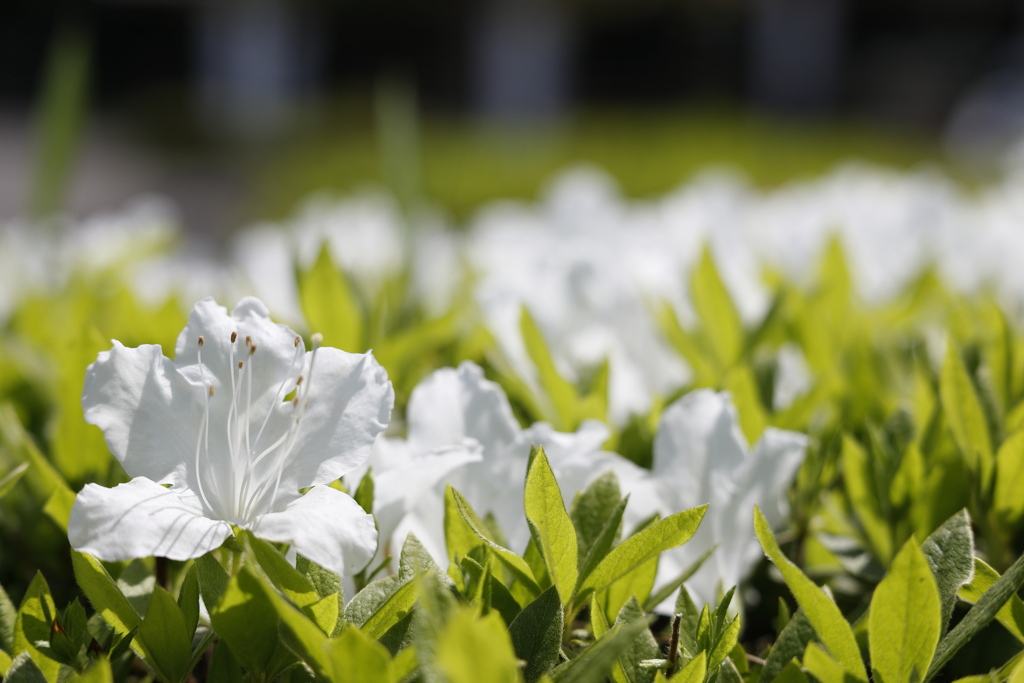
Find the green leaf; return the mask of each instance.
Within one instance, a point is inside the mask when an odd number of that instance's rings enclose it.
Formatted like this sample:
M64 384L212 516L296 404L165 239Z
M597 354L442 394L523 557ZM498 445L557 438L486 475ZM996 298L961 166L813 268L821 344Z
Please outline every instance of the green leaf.
M0 586L0 649L8 653L13 652L14 636L16 625L17 613L17 609L2 586Z
M245 678L241 667L231 652L230 648L225 645L218 645L214 650L207 675L209 681L216 681L220 683L244 683Z
M191 654L191 637L182 611L167 591L158 586L154 590L146 615L139 628L138 635L145 643L150 655L147 660L168 683L177 683L184 680L190 670Z
M476 617L472 609L459 609L450 619L438 638L436 645L436 664L449 683L476 683L483 681L498 683L516 683L519 679L515 651L502 619L495 612L481 618Z
M660 555L656 555L619 578L599 593L603 607L608 616L618 615L623 607L629 600L634 598L639 602L646 602L653 588L656 578Z
M597 478L583 491L576 495L571 506L570 515L577 535L580 566L582 566L587 555L601 537L606 525L622 498L618 479L614 471L609 470Z
M77 679L74 683L113 683L114 679L112 669L108 659L101 657L95 661L83 674L79 675Z
M768 417L760 398L756 380L753 371L746 363L732 368L723 379L722 388L730 393L733 402L738 412L740 426L748 442L752 444L757 442L768 423Z
M726 369L732 366L738 359L743 348L744 334L740 317L719 275L709 248L705 246L700 259L693 269L690 280L691 296L694 307L700 319L712 352L716 357L721 368Z
M872 598L869 616L869 636L871 661L876 683L916 683L929 666L942 630L942 609L939 591L928 560L912 537L896 556L887 575L878 585Z
M37 665L28 652L23 652L14 658L11 664L7 670L3 680L7 683L48 683L48 677ZM56 680L56 673L55 671L49 680Z
M767 657L759 678L759 683L772 683L789 665L793 659L802 657L809 643L818 641L817 636L810 622L802 611L798 610L782 630Z
M298 275L299 296L303 311L311 330L323 335L323 344L351 352L360 352L364 350L364 319L362 310L343 272L333 262L326 242L321 248L317 260L309 270Z
M1003 442L996 455L996 474L993 498L993 505L995 513L1004 526L1008 528L1015 527L1024 515L1024 496L1020 495L1024 488L1024 430L1018 430Z
M520 329L525 347L537 370L540 383L551 402L554 413L552 421L559 430L570 430L575 428L577 420L577 394L575 388L559 374L547 345L539 328L524 305L520 318Z
M922 682L926 683L945 666L960 649L995 617L1000 610L1016 593L1024 582L1024 554L980 597L975 605L961 621L939 642L933 661Z
M660 649L649 628L639 631L630 646L618 657L618 662L629 683L645 683L653 680L655 671L641 668L641 661L660 657ZM615 626L623 626L635 622L646 623L646 617L635 597L631 597L624 604L617 616Z
M57 612L47 583L41 573L37 572L24 595L17 614L15 629L13 654L27 653L38 669L49 679L55 679L61 665L42 650L48 650L51 631Z
M249 530L239 529L236 535L245 551L247 558L255 561L257 569L262 571L276 588L301 609L317 603L320 598L310 580L293 566L273 545L256 537Z
M982 490L986 490L993 465L992 444L983 408L958 351L950 340L947 346L946 356L940 374L940 395L944 413L958 447L969 466L981 480Z
M17 484L28 469L31 463L23 462L10 470L7 474L0 479L0 500L9 493Z
M453 498L458 512L469 527L487 546L495 555L531 593L535 596L541 592L533 573L525 560L511 551L499 545L491 539L491 534L486 525L479 517L462 495L456 489L451 488Z
M593 571L583 581L577 594L583 595L590 590L597 592L606 588L615 581L669 549L677 547L690 539L696 531L707 509L707 504L676 513L645 528L624 541L609 552Z
M361 479L353 498L363 509L368 514L373 514L373 507L375 486L371 467L364 475Z
M778 568L785 582L808 618L822 642L835 657L842 667L860 681L867 681L867 675L853 631L834 601L782 553L768 523L759 508L755 506L754 519L755 532L767 556Z
M877 488L873 481L873 468L868 454L859 442L847 435L843 435L841 457L843 468L843 477L845 490L853 510L875 557L884 565L888 564L894 553L892 534L880 507L880 503L876 494Z
M270 679L296 660L280 641L278 633L278 619L273 604L264 590L257 575L247 566L243 566L236 575L229 578L217 602L213 606L207 598L203 567L200 565L199 576L204 599L210 611L211 623L215 632L228 646L240 664L248 670Z
M72 551L72 563L76 580L78 585L90 602L106 623L120 636L124 637L140 626L142 620L101 563L95 558L88 554ZM149 653L144 643L133 638L132 647L145 658L149 659ZM207 595L207 603L211 602Z
M675 683L703 683L707 672L707 652L701 651L682 668L679 672L672 676L671 680Z
M999 580L1000 576L995 570L979 558L974 558L974 574L971 581L960 589L958 596L967 603L974 604ZM1015 593L998 611L995 618L1015 637L1020 641L1024 643L1024 602Z
M779 672L776 676L769 680L769 683L809 683L808 678L801 668L798 662L790 659L786 664Z
M563 619L563 608L556 589L554 586L545 591L534 601L529 604L519 613L508 627L516 656L527 663L523 672L526 683L535 683L542 675L557 664L562 643Z
M810 642L807 647L803 657L803 667L821 683L853 683L858 680L854 675L845 670L843 666L837 662L816 642Z
M190 642L195 633L199 618L199 590L198 571L194 563L188 570L182 583L177 602L185 621L186 629Z
M551 673L551 677L555 683L590 683L601 680L607 675L620 656L630 648L641 632L649 628L644 618L628 624L614 626L601 636L598 640L572 660L555 668Z
M942 607L942 629L944 633L950 619L956 602L957 593L964 584L971 580L974 573L974 542L970 516L965 508L954 515L928 537L920 548L927 559L938 586Z
M391 657L387 649L367 634L357 628L349 627L343 630L340 636L329 641L329 655L332 668L328 679L336 683L393 683L396 679Z
M712 671L726 661L730 653L737 644L741 623L738 616L731 620L712 649L708 657L708 666Z
M564 605L568 605L572 599L578 576L578 551L576 533L571 519L565 508L560 490L543 448L540 446L527 474L524 496L524 508L535 541L541 552L547 572Z
M582 584L605 558L612 549L621 532L622 520L628 501L628 496L621 500L612 508L599 535L594 541L585 557L581 559L578 581Z
M381 638L392 627L403 619L411 610L417 599L417 587L415 581L410 581L396 591L371 615L359 626L369 635L375 638Z
M465 521L456 504L452 487L448 484L445 490L444 513L444 529L447 553L451 563L456 563L458 558L465 557L475 548L481 545L483 541L474 531L472 527Z

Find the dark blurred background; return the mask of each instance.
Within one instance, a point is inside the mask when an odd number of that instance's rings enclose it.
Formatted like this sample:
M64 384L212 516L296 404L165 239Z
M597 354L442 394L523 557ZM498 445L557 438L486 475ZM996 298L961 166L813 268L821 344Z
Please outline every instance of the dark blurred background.
M247 219L284 217L302 196L322 186L342 190L366 181L385 183L397 192L431 198L460 216L491 196L532 196L550 173L575 160L595 161L616 175L629 195L666 191L709 162L737 164L757 182L772 183L823 170L847 156L906 166L928 161L971 173L990 171L996 155L1024 130L1024 3L1020 0L532 0L375 0L114 0L83 2L7 0L0 4L0 220L24 214L31 201L34 168L41 166L41 129L63 126L72 170L62 206L76 213L112 208L138 192L159 191L178 203L189 228L218 237ZM79 113L76 120L46 121L47 98ZM81 89L58 82L81 78Z

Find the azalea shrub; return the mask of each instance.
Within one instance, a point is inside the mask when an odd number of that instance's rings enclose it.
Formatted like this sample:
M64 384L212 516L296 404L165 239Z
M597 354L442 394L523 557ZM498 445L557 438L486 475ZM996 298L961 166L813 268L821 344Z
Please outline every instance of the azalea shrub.
M1024 680L1024 559L1024 337L1019 326L1023 293L1008 255L1015 243L1016 199L1002 185L970 195L934 176L847 167L824 178L761 192L728 175L703 175L665 198L629 203L593 168L567 173L538 204L495 203L461 230L449 229L438 210L397 204L382 193L311 201L288 223L241 230L221 260L175 251L178 230L162 206L144 203L82 225L3 228L0 279L0 671L6 681L312 681L820 683Z

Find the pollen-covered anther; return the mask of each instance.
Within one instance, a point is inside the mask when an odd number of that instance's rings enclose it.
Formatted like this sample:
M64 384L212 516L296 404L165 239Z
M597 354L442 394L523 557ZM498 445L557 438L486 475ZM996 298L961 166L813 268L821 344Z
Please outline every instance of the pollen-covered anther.
M213 397L215 392L214 390L214 386L210 385L212 386L209 386L208 393L209 397Z
M254 354L256 352L257 346L256 344L252 344L249 348L249 354L250 356Z
M231 343L234 343L237 339L237 331L233 331L231 334L230 339Z
M323 335L320 333L315 333L311 336L311 340L314 346L318 346L322 343L323 339Z
M204 341L205 341L203 336L199 336L198 339L198 346L201 347L204 345Z
M304 376L300 375L297 380L296 383L296 387L302 386L301 385L304 379Z
M301 342L301 338L300 336L296 336L294 340L294 347L298 347Z
M244 361L238 361L238 368L241 369L242 369L244 365Z

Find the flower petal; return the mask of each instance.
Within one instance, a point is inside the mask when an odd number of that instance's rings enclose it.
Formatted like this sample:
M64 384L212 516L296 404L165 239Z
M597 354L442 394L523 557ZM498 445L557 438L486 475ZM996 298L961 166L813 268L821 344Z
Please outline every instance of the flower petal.
M738 424L737 415L728 393L704 389L688 393L668 407L661 418L654 443L653 472L657 478L666 478L675 482L675 501L665 501L676 509L683 509L710 502L713 490L712 473L716 471L730 472L744 463L747 445Z
M195 495L186 489L166 488L144 477L139 477L111 489L88 483L79 494L72 508L68 530L70 544L77 550L89 553L105 561L118 561L153 556L182 560L196 558L220 546L231 533L230 525L226 522L209 519L203 515L202 507Z
M350 496L328 486L315 486L308 492L289 503L284 510L263 515L255 520L250 529L258 536L271 541L291 544L295 550L313 561L342 575L354 574L364 568L374 555L377 547L377 533L372 515L367 514Z
M356 469L369 457L376 437L388 424L394 402L394 393L386 372L371 353L353 354L327 347L318 349L312 377L308 366L313 354L307 354L308 400L301 419L301 426L282 475L281 491L292 492L311 485L327 484Z
M86 421L102 428L109 449L131 476L144 476L159 482L182 483L193 459L203 412L201 395L177 370L172 362L164 357L160 345L146 345L128 349L115 340L112 350L101 353L87 369L82 401Z
M467 437L473 438L484 447L486 459L503 452L505 447L519 439L521 432L503 390L496 384L484 378L483 370L474 363L465 361L456 369L444 368L434 372L418 384L411 395L407 411L409 441L416 452L426 452L441 446L459 444Z
M414 507L425 494L439 484L454 470L468 463L481 461L480 445L472 441L465 444L443 447L423 456L414 459L404 466L391 469L374 475L375 481L374 511L382 541L387 541L404 516Z

